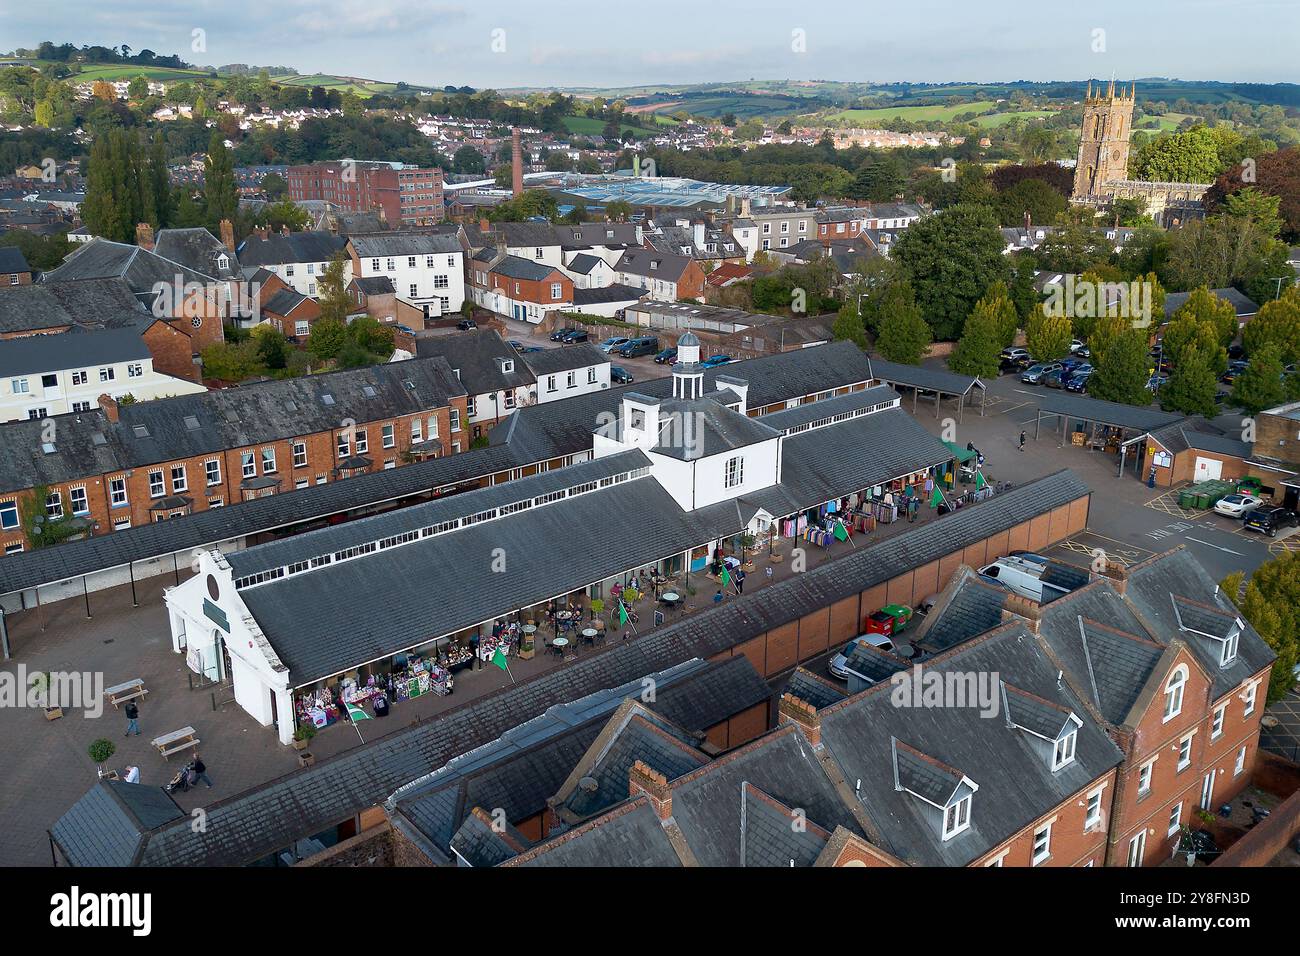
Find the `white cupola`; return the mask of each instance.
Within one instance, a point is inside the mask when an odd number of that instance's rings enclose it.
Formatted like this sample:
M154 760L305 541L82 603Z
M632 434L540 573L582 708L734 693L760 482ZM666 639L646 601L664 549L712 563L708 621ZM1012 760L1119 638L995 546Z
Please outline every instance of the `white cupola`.
M699 364L700 358L700 341L692 332L687 331L679 339L677 345L677 360L673 368L673 397L680 400L693 400L702 396L704 388L704 376Z

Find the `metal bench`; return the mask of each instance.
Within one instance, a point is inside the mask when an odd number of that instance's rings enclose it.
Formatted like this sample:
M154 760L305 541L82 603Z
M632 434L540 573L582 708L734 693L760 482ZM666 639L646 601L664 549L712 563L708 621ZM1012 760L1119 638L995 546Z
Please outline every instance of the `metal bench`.
M143 698L148 692L144 686L142 679L135 679L105 689L104 694L115 709L121 704L132 699Z
M188 726L175 731L165 734L153 739L151 743L165 759L169 759L170 755L188 749L197 747L200 741L194 728Z

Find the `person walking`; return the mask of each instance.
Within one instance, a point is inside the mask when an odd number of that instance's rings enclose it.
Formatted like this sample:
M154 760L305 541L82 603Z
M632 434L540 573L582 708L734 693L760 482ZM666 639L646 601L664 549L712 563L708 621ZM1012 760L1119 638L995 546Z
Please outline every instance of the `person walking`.
M743 587L746 574L742 568L738 568L733 576L733 580L735 584L738 595L743 593Z
M133 734L139 736L141 733L138 722L139 711L135 701L128 701L124 709L124 713L128 721L128 726L124 736L129 736Z
M200 780L204 782L210 790L213 786L206 773L206 767L199 755L196 751L194 754L192 769L196 777L195 784Z
M1019 449L1022 453L1025 448L1027 436L1025 431L1021 430L1019 437Z

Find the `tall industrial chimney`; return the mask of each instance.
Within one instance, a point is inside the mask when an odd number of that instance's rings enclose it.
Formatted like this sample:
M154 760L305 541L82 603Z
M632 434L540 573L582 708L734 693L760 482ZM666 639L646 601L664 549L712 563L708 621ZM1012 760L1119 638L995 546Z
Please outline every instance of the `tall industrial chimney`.
M513 180L512 185L514 198L523 194L523 160L520 131L517 127L512 129L512 166Z

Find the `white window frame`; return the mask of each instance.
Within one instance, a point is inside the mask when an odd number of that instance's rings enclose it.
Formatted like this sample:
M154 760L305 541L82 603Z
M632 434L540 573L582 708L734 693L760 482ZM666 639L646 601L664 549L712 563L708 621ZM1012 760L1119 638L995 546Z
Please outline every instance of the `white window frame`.
M170 482L173 494L180 494L188 491L188 479L187 470L184 464L170 466Z
M1180 830L1181 826L1182 803L1181 801L1170 808L1167 836L1173 836Z
M1035 830L1033 834L1033 842L1031 846L1031 866L1037 866L1051 857L1051 837L1054 821L1049 821L1042 826ZM1042 841L1041 849L1039 845L1040 837Z
M1248 745L1242 744L1237 753L1234 770L1234 777L1244 772L1248 748Z
M1144 825L1130 841L1128 846L1127 863L1128 867L1142 867L1143 859L1145 855L1146 829Z
M1227 703L1223 703L1216 707L1213 712L1211 732L1211 740L1218 740L1222 735L1224 730L1224 726L1227 707Z
M1243 711L1243 718L1250 717L1255 711L1257 700L1258 686L1258 682L1250 682L1243 691L1242 697L1244 706Z
M1164 687L1164 711L1162 723L1166 723L1179 715L1181 712L1188 675L1188 670L1185 665L1180 664L1171 673Z
M734 456L726 461L724 465L724 487L729 488L738 487L744 484L744 456Z
M119 507L128 505L129 501L127 489L127 483L124 476L109 478L110 502L110 507Z
M385 423L381 429L381 444L383 448L388 449L395 447L395 427L393 423Z
M160 498L166 496L166 483L164 474L161 469L155 469L148 472L149 488L151 498Z
M208 459L204 464L206 482L208 486L212 486L221 484L221 464L219 459Z
M45 510L47 518L55 520L62 519L64 516L62 497L62 493L58 490L48 492L45 504Z
M256 477L257 471L256 456L251 450L241 452L241 473L243 478L251 478Z
M1084 828L1086 832L1100 825L1102 821L1104 788L1099 788L1089 793L1086 798Z
M1055 742L1051 769L1054 772L1074 762L1077 742L1077 731L1073 730Z
M972 795L968 794L961 799L947 806L944 811L942 839L946 841L970 828L970 819Z
M336 437L336 449L337 459L342 460L348 458L351 452L351 442L347 432L341 432Z
M274 446L268 446L260 449L261 470L262 474L274 474L277 469L276 455Z
M291 444L292 462L293 468L297 468L306 467L308 463L306 442L296 441Z
M368 436L365 429L357 429L354 434L354 444L357 455L368 453Z
M1157 758L1153 758L1139 767L1138 780L1138 795L1143 796L1151 791L1154 769L1154 765Z
M1181 772L1191 765L1192 759L1192 750L1195 734L1195 730L1181 737L1178 744L1178 761L1176 767L1177 772Z

